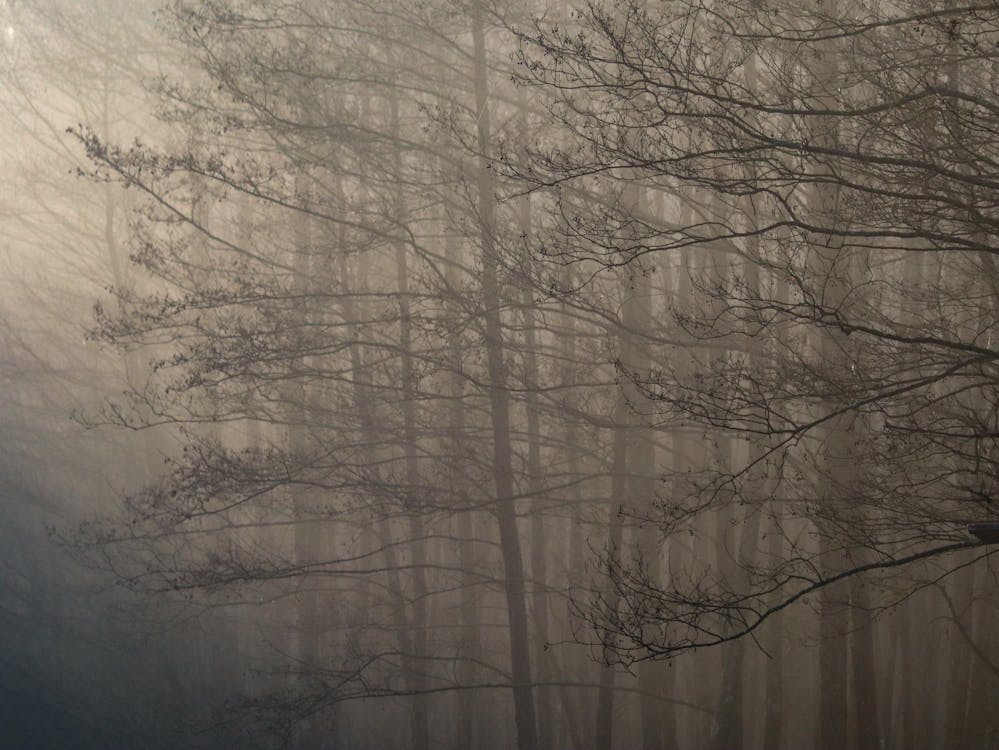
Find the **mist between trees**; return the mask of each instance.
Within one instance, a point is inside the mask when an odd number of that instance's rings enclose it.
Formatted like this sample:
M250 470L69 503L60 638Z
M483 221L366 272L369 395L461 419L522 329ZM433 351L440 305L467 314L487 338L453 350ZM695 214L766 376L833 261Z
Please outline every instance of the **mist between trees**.
M999 429L999 177L999 5L898 0L521 3L516 0L219 0L6 2L0 7L4 180L0 189L0 377L0 546L0 746L15 748L523 749L998 748L995 547L968 534L969 524L993 521Z

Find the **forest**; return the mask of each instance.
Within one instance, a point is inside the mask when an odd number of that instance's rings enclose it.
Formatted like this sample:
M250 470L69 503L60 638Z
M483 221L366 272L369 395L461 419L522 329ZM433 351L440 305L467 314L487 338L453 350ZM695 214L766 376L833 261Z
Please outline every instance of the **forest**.
M883 0L0 0L0 650L0 748L22 749L557 750L958 750L999 748L999 516L999 117L999 2Z

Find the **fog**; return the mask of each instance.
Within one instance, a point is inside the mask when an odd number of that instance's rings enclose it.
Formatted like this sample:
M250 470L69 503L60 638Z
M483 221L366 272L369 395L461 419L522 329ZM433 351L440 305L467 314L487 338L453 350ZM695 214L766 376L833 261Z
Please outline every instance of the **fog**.
M0 18L0 748L204 748L561 750L999 748L995 482L999 477L999 183L999 6L958 7L919 0L550 3L545 0L1 0Z

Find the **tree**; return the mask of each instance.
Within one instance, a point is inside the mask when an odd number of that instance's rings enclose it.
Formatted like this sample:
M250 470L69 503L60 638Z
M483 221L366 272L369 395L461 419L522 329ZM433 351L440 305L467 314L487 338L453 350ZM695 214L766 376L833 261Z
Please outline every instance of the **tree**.
M926 9L919 4L792 8L790 4L589 4L574 15L541 16L532 32L522 3L344 3L174 2L161 16L162 27L185 51L181 73L154 82L161 120L142 141L125 146L102 126L74 128L92 161L100 196L126 196L133 207L131 259L99 306L96 339L128 352L127 392L90 421L174 437L164 474L128 496L119 516L84 526L73 543L128 585L159 595L232 636L211 671L244 694L227 717L261 745L260 720L300 748L362 740L385 746L484 746L751 745L764 731L752 712L763 700L743 685L763 669L740 636L755 635L772 652L783 631L821 641L801 677L826 673L814 722L832 744L875 744L894 730L883 709L909 705L906 732L930 737L916 722L932 692L909 689L905 674L982 684L992 657L981 635L988 599L966 579L945 589L954 606L927 584L990 553L966 542L963 526L988 507L995 464L991 140L992 8ZM916 642L943 631L906 616L899 649L876 650L883 632L870 616L924 588L924 620L950 617L985 658L955 639L955 666L911 664ZM775 659L766 673L766 742L797 741L805 729L777 718L803 698ZM948 738L981 736L984 704L968 691L948 702ZM520 91L509 86L507 57L520 26ZM582 639L599 669L564 645ZM598 575L586 570L587 547L598 550ZM438 720L458 705L465 718L456 725ZM376 699L384 709L377 723L365 713ZM177 645L208 650L211 636Z
M540 248L555 262L589 261L612 267L680 252L728 258L731 275L691 279L702 306L676 310L675 341L663 345L658 374L631 373L675 429L729 437L752 449L727 471L700 461L678 475L687 491L663 499L654 518L667 535L705 536L702 519L733 507L745 508L743 547L758 548L736 579L720 576L702 559L662 586L644 565L608 564L610 579L625 608L599 598L584 613L599 630L613 633L616 657L626 661L665 657L751 634L773 614L848 577L873 576L887 593L864 607L886 606L938 575L925 561L969 548L966 523L989 513L995 469L994 272L993 179L995 102L989 97L996 17L991 7L932 8L922 3L797 7L743 3L720 9L680 2L661 14L633 1L612 10L592 2L579 12L573 30L540 25L522 37L521 79L545 96L557 129L527 169L510 166L563 221ZM656 212L604 197L596 186L630 184L664 195L670 210ZM785 548L774 558L747 525L750 517L768 512ZM932 281L910 281L905 270L918 261L938 270ZM764 466L770 482L755 479ZM689 355L693 368L677 366ZM980 547L976 561L992 554Z
M131 403L109 407L109 421L138 428L165 423L183 429L185 451L174 460L171 476L133 497L125 518L84 534L80 544L109 554L132 584L153 589L206 592L261 587L270 596L298 598L299 668L305 675L292 699L275 704L288 715L306 717L331 704L366 695L403 696L410 707L412 742L427 745L427 694L454 688L447 663L475 660L444 639L428 650L456 587L501 588L508 622L509 654L490 653L488 669L499 673L485 687L512 686L520 746L537 746L525 573L517 510L521 489L520 447L538 436L519 437L511 428L508 308L519 303L520 290L499 257L506 232L500 226L489 152L494 148L490 61L484 41L489 8L400 8L394 16L357 4L334 8L315 3L275 10L267 4L176 3L167 21L201 66L187 83L162 85L170 119L183 125L179 148L118 147L92 131L78 131L100 176L141 193L146 207L134 255L151 280L149 290L118 289L118 310L99 309L100 339L156 353L152 380L134 385ZM438 451L446 432L432 416L451 402L456 388L439 381L454 366L458 346L481 346L486 359L456 363L466 384L458 395L470 459L457 462L464 481L440 483L455 470L456 457ZM498 551L503 572L462 570L448 548L452 515L474 512L483 523L483 547ZM350 657L331 667L339 635L321 619L334 598L352 604L345 623ZM457 229L474 252L458 259L442 246ZM435 334L456 324L471 331L443 346ZM457 307L463 323L441 317L455 314L456 281L473 295ZM459 44L439 31L444 21L466 31ZM326 578L335 580L333 591L300 592ZM402 47L426 65L396 59ZM303 53L324 46L336 47L338 55ZM456 82L449 97L437 91L451 78ZM295 528L294 540L271 528Z
M65 127L85 119L106 135L125 138L149 125L152 118L142 78L173 65L172 48L155 37L150 4L108 1L91 3L4 3L0 11L3 33L0 54L4 162L9 170L0 199L3 225L0 378L3 384L2 481L5 562L0 589L3 635L4 740L17 746L150 747L180 744L207 748L212 741L191 736L183 725L209 716L193 698L218 686L227 666L223 647L201 668L186 669L186 690L175 690L184 665L197 664L196 648L206 632L224 642L219 622L205 617L198 630L113 587L110 577L82 570L53 543L51 529L70 527L111 509L119 492L131 490L159 468L163 436L148 432L141 441L123 433L92 430L71 418L141 374L138 360L96 347L85 338L94 299L130 273L123 242L127 204L111 185L91 185L77 176L88 163Z

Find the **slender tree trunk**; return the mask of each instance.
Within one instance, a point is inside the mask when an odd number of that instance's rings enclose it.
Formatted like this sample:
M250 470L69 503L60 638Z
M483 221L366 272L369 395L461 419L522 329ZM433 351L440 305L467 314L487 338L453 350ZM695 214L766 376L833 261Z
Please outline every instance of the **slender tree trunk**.
M537 750L538 744L534 701L523 560L514 494L509 394L505 369L497 250L495 242L495 185L488 158L491 151L491 142L486 52L481 0L474 0L472 6L472 31L474 51L474 75L477 128L477 144L480 156L477 183L482 261L481 279L485 320L490 409L493 443L493 465L495 489L495 514L498 524L505 579L505 591L510 632L511 662L518 750Z
M719 569L734 591L749 590L753 587L749 572L755 566L760 540L761 521L764 511L763 498L767 496L764 455L764 445L751 440L746 447L748 464L751 468L746 476L747 496L760 499L739 509L727 509L718 515ZM743 684L745 668L746 642L740 639L724 645L722 652L723 663L720 695L712 727L712 746L717 750L737 750L743 746L745 729ZM738 270L744 281L746 292L751 298L760 298L760 271L758 263L761 258L760 238L756 233L760 223L753 200L743 200L741 206L747 231L746 256ZM747 366L754 377L763 377L764 363L759 338L752 335L754 322L748 322L750 351ZM728 462L734 455L734 444L720 451L719 462L723 472L729 471ZM756 78L756 60L751 58L746 67L747 86L753 88ZM739 520L740 537L736 548L733 517ZM724 267L719 277L729 276L730 270ZM726 446L728 439L720 438L720 446Z
M980 654L971 653L964 658L970 659L967 713L962 748L999 748L999 720L996 715L999 704L996 695L999 688L999 678L996 673L996 666L999 662L994 619L994 608L987 599L994 595L995 585L994 572L986 565L979 563L976 567L975 593L971 613L971 637Z
M649 277L642 269L632 270L622 278L622 327L617 344L619 352L618 395L615 409L608 525L608 553L614 566L622 563L623 524L624 517L646 512L654 497L654 478L650 489L647 479L654 471L654 445L642 431L636 416L636 410L645 399L632 379L649 368L637 334L651 318ZM606 665L600 672L597 709L596 748L611 747L614 731L615 670ZM661 705L643 696L639 701L643 746L658 748L661 741ZM658 566L658 551L655 547L654 536L639 531L636 540L638 553L644 563L649 563L648 556L653 557L653 572ZM637 185L628 185L622 197L627 210L637 211L641 195ZM645 666L639 670L639 684L643 689L655 690L651 686L653 672ZM609 662L613 658L614 637L612 633L605 633L605 657ZM616 608L619 598L617 592L611 592L609 606Z
M459 685L472 685L476 675L474 660L480 658L480 637L477 620L478 600L476 593L476 582L470 575L479 565L473 539L475 534L474 511L460 508L457 521L459 538L458 547L459 564L464 574L459 596L460 633L457 654L459 660L456 671ZM465 382L462 372L462 343L458 327L453 325L448 328L447 343L450 374L449 393L450 398L448 450L451 456L450 485L455 497L466 500L470 488L467 480ZM460 281L461 242L458 235L444 218L446 270L445 274L448 290L448 314L452 321L460 320L460 306L456 303ZM458 705L455 750L471 750L476 747L475 718L479 704L474 690L459 690L457 696Z
M414 750L425 750L429 747L428 700L426 695L427 681L425 677L428 627L426 565L426 549L418 455L416 419L416 388L412 350L412 321L407 249L407 244L401 240L395 240L400 328L400 340L403 429L403 442L405 454L405 473L407 488L408 516L412 569L412 608L411 623L413 652L410 656L411 683L414 694L411 704L410 719ZM396 179L398 184L395 197L394 218L399 232L406 226L406 209L401 191L402 177L398 172L403 159L403 153L396 151ZM399 128L398 99L393 95L390 100L391 133L398 138Z
M956 620L955 627L950 629L947 687L946 693L947 699L944 716L944 738L943 749L948 750L956 750L965 746L966 734L965 730L968 710L970 661L966 642L956 630L961 627L969 634L972 629L972 610L974 574L973 568L956 572L949 583L949 600L953 610L952 617Z
M715 750L739 750L743 745L743 673L745 661L745 645L742 639L723 645L721 654L722 668L719 696L711 728L711 747ZM741 522L743 542L737 547L734 533L736 526L731 521L731 511L718 512L716 530L718 542L718 568L722 575L735 590L742 590L745 584L744 566L750 563L750 548L755 554L755 546L759 531L759 514L748 508ZM728 458L733 449L730 439L718 437L721 468L722 472L729 472Z
M635 540L637 549L651 576L661 585L662 581L662 552L658 529L654 527L657 478L656 447L651 429L639 419L628 420L635 423L637 431L629 442L628 497L638 518ZM669 726L674 723L672 704L665 704L659 699L667 693L666 679L668 666L651 660L638 666L639 685L642 691L639 701L642 736L642 747L646 750L662 750L676 740ZM634 306L634 311L625 315L634 319L625 323L643 332L652 330L652 298L651 271L645 270L635 280L631 298L624 306ZM625 367L639 377L647 376L652 366L651 355L638 339L638 332L627 335L630 345ZM632 410L640 409L648 401L638 387L628 387Z
M816 747L820 750L841 750L847 746L848 708L847 703L847 657L844 634L847 626L845 603L834 595L827 586L820 595L820 640L819 669L820 691L819 718L817 729Z
M896 740L893 746L897 750L908 750L916 747L915 736L916 692L914 688L917 676L914 672L913 666L918 658L917 652L914 646L910 614L907 610L902 616L896 618L899 658L898 681L898 710ZM911 603L906 609L911 609Z
M768 750L781 750L783 743L783 662L784 647L783 638L783 614L779 613L771 617L766 629L766 647L770 657L766 660L765 677L765 699L763 739L762 747ZM768 554L771 560L781 559L783 554L783 544L782 533L777 520L776 509L771 507L774 518L768 531Z
M850 642L850 659L852 692L857 731L856 747L860 750L880 750L882 736L879 719L877 683L875 669L874 644L874 622L870 612L871 603L865 582L856 576L851 583L850 607L852 622Z
M846 634L848 627L848 596L834 586L823 588L819 595L820 638L819 675L820 702L816 746L820 750L840 750L847 746L849 721ZM860 418L843 415L828 421L817 458L821 477L816 477L818 501L831 515L843 511L853 500L856 467L850 430L857 426L851 421ZM823 305L836 308L843 304L851 290L853 263L837 238L831 236L824 245L816 247L810 270L818 286L824 290ZM834 106L838 84L837 75L840 52L832 41L819 46L824 62L813 78L812 87L818 100ZM828 365L831 381L844 376L847 365L843 352L852 349L838 330L827 328L818 331L819 357ZM817 522L821 563L824 574L834 574L850 563L831 535L835 534L820 518ZM816 210L832 227L846 220L839 204L839 196L835 188L818 185L815 194ZM815 141L835 148L839 141L838 124L829 123L812 135ZM830 396L825 409L833 411L841 405Z
M578 405L574 396L576 389L576 369L573 363L575 356L575 320L564 300L561 306L561 316L565 326L560 332L560 354L562 365L560 380L566 394L564 398L565 412L564 458L569 485L568 560L565 578L570 590L578 590L583 585L584 551L585 542L583 527L584 508L580 486L582 479L580 440L580 425L576 412ZM568 730L574 750L583 750L581 706L588 697L564 688L560 692L564 724ZM556 672L588 681L587 674L593 670L593 663L579 650L574 649L563 653L564 667ZM563 281L566 290L572 286L572 276L569 269L565 269Z
M413 658L415 650L406 604L406 594L402 579L402 565L395 545L396 535L389 517L376 509L378 520L372 531L381 547L381 554L385 562L387 588L395 600L395 633L404 669L405 688L414 698L410 705L411 732L420 730L421 724L416 718L420 687L419 673L423 666ZM361 434L368 445L378 445L376 418L371 396L372 386L370 373L363 360L361 347L356 344L350 347L351 377L354 387L354 398ZM359 317L349 292L343 298L344 317L351 329L351 338L355 341L361 341L358 325ZM346 258L343 254L340 259L341 279L346 289L352 289ZM411 735L411 742L417 742L419 737Z
M528 449L528 489L531 499L531 575L533 583L532 606L534 618L535 647L534 656L539 681L546 682L552 675L549 665L549 605L547 589L548 579L545 532L545 499L542 495L541 430L537 388L538 384L537 341L533 311L533 294L527 287L523 293L525 336L525 386L527 390L525 402ZM553 702L551 689L542 687L537 689L538 727L538 738L541 748L551 748L553 735Z
M297 616L297 652L299 664L305 673L321 668L320 651L319 597L315 580L306 576L301 578L296 596ZM309 492L299 490L293 493L294 535L294 564L306 567L321 559L321 526L311 507L314 499ZM305 438L309 416L307 406L308 390L302 376L294 377L294 372L287 384L284 397L288 412L287 446L293 462L307 453ZM308 302L307 282L315 268L310 261L312 237L308 221L301 221L296 224L294 255L291 264L294 270L292 293L296 299L307 301L298 309L302 319L299 323L306 327L309 323L312 307ZM305 750L318 747L321 740L317 717L309 716L300 727L297 745ZM296 181L296 200L304 206L308 200L303 176L299 175ZM301 373L307 370L305 356L299 356L292 364L293 369Z
M607 551L612 567L620 564L623 533L624 495L627 482L627 426L629 407L623 389L620 389L614 416L616 426L613 439L611 474L611 488L608 506L608 534ZM599 675L594 742L594 749L612 748L615 687L615 671L612 666L602 665ZM613 661L614 633L604 633L604 661ZM608 607L616 609L619 597L615 591L609 593Z

